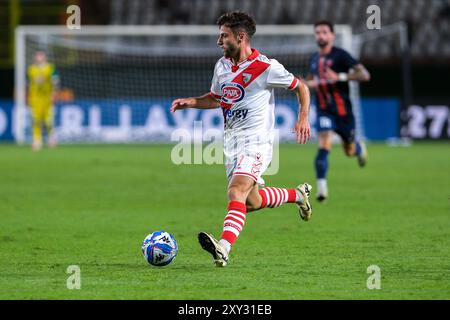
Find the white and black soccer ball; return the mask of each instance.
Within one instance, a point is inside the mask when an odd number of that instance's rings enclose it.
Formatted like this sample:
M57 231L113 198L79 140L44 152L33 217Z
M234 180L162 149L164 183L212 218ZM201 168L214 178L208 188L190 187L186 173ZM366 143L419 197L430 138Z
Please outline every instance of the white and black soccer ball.
M177 255L178 251L178 246L177 242L173 236L167 232L163 231L155 231L147 236L144 240L141 247L144 257L148 263L154 266L165 266L169 264L174 260Z

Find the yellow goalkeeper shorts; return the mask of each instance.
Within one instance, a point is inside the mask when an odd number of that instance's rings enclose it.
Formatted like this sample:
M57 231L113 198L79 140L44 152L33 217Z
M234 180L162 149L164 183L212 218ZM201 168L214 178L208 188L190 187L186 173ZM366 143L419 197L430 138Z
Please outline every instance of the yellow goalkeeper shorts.
M33 102L35 103L30 103L32 119L34 124L38 124L40 125L44 124L48 126L51 126L53 122L53 106L51 102Z

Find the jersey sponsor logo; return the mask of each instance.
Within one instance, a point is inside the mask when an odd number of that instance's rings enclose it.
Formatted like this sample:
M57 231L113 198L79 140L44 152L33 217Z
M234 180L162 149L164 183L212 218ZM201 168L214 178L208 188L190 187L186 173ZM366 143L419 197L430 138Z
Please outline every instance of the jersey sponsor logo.
M240 84L236 83L226 83L221 86L222 94L221 101L226 104L233 104L242 100L244 99L245 93L244 89Z
M231 120L236 120L234 119L240 120L245 120L247 116L249 111L248 109L230 110L232 109L223 108L223 114L224 118Z

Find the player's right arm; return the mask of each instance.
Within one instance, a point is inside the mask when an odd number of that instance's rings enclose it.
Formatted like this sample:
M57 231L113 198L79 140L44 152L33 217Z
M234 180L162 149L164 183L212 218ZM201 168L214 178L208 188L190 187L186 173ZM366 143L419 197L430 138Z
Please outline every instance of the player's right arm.
M180 110L189 108L204 109L213 109L219 107L219 101L209 93L203 95L198 97L184 98L177 99L173 101L171 107L170 111L173 112Z

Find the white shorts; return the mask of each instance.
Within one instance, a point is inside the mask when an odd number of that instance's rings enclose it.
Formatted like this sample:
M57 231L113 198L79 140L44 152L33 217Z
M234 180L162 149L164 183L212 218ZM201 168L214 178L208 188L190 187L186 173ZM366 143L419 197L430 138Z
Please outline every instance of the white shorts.
M263 186L265 184L263 179L261 177L268 167L272 159L273 144L273 140L268 134L262 139L256 139L253 137L250 139L237 139L235 137L224 139L224 147L225 163L227 178L229 183L233 175L241 175L246 176L252 179L257 183Z

